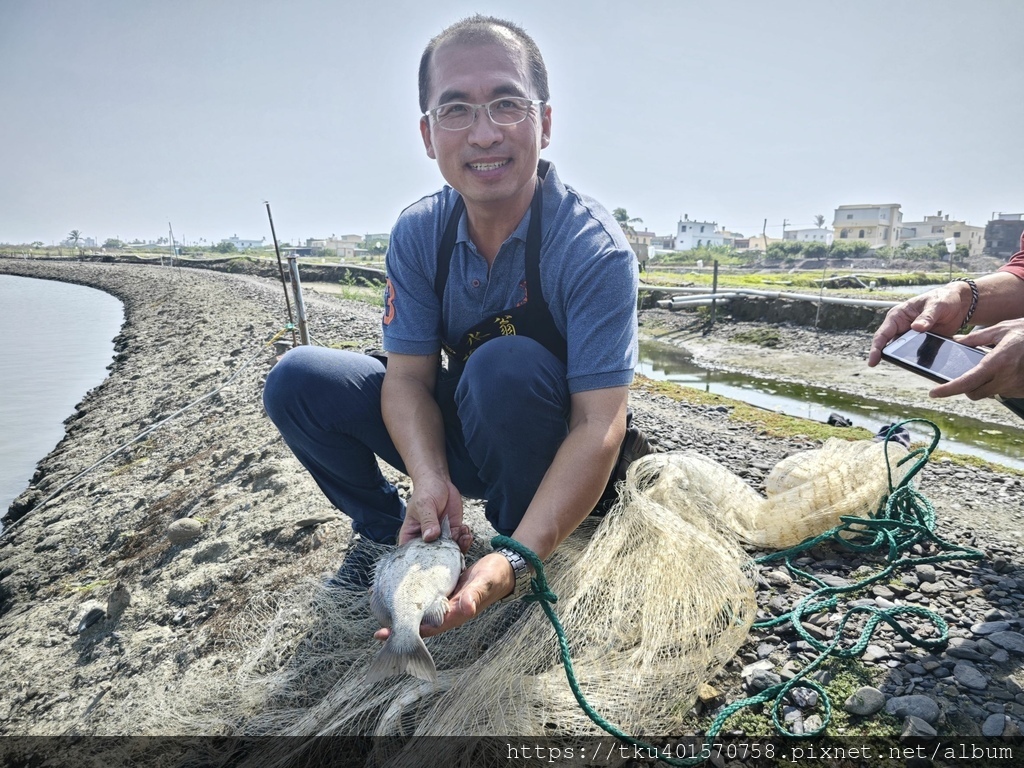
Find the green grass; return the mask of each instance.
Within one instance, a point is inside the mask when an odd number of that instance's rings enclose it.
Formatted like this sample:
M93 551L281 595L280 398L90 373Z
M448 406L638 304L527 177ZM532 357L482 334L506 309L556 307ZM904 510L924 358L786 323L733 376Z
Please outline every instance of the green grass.
M735 343L749 344L763 347L774 348L782 345L782 337L777 328L773 327L767 328L758 328L742 331L731 336L728 341Z
M719 395L668 382L655 381L637 374L634 385L653 393L664 395L674 400L696 405L723 406L729 409L728 413L730 420L755 425L761 435L785 438L797 438L823 441L832 437L843 439L872 439L873 433L865 429L857 427L842 428L770 411Z
M736 273L720 270L718 277L718 288L744 288L770 290L819 290L823 272L815 270L795 273ZM949 276L948 272L889 273L877 270L831 269L825 272L825 277L856 275L866 282L873 279L880 285L899 286L913 286L947 282ZM644 284L651 285L678 286L682 283L692 283L698 286L712 286L714 276L706 266L701 272L678 272L658 271L656 266L651 268L642 276ZM845 293L860 295L873 295L878 292L865 289L825 289L831 293L841 290Z
M338 281L342 288L339 295L345 299L363 302L380 308L384 307L383 285L374 282L356 279L349 274L345 279Z

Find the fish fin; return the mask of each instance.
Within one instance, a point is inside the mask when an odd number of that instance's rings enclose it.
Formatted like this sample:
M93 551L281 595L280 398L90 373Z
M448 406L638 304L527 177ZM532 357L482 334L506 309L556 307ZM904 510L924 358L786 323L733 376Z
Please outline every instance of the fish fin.
M406 672L424 680L437 681L436 668L432 658L421 637L415 633L401 633L397 634L393 632L371 664L366 677L367 682L373 683Z
M450 523L447 514L441 518L441 539L452 539Z
M383 596L383 590L372 588L370 594L370 607L373 614L382 627L391 627L391 614Z
M422 622L433 627L437 627L441 625L449 608L449 601L446 596L440 595L434 602L427 607L422 618Z

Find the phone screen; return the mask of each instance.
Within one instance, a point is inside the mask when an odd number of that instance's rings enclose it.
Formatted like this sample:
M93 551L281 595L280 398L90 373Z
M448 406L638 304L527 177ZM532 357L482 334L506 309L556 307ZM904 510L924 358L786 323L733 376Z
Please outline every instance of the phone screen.
M959 377L981 362L984 356L984 352L929 333L908 332L894 343L886 347L884 354L889 357L900 360L916 368L930 372L946 380L951 380Z

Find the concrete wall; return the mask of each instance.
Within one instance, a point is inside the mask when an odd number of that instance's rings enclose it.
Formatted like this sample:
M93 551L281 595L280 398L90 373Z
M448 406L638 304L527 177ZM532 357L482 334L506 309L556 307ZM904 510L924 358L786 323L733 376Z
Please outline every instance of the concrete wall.
M750 321L807 326L820 328L824 330L852 330L875 331L886 315L886 309L834 304L822 304L819 317L817 302L747 296L740 296L717 308L717 322ZM654 308L658 300L670 298L678 292L671 291L642 291L639 306L643 309ZM693 309L676 310L683 312L697 312Z

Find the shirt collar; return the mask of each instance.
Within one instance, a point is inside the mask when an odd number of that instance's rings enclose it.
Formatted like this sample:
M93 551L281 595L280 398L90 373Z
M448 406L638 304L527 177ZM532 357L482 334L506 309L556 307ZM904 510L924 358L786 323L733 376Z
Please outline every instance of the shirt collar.
M541 181L545 194L545 205L552 196L552 192L558 189L560 184L553 164L544 160L540 160L542 167L546 169L545 178ZM506 242L513 239L526 243L531 216L532 205L527 210L524 216ZM468 217L465 210L460 219L457 232L457 243L471 243L468 231Z

